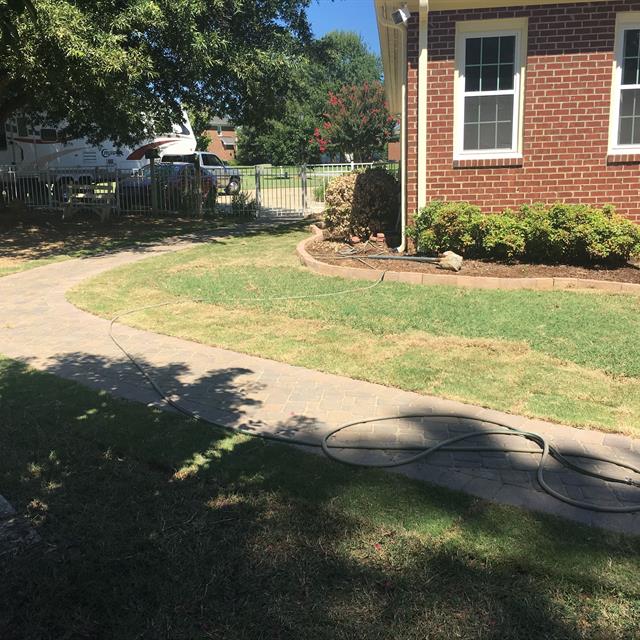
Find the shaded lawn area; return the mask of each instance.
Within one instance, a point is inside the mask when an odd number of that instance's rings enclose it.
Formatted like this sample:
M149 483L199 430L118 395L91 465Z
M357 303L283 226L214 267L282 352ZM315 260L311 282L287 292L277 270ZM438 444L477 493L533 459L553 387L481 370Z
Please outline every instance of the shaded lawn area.
M0 636L5 640L76 638L192 638L435 639L466 638L554 640L636 638L640 622L640 540L487 503L390 474L344 467L291 448L220 432L177 415L126 402L4 359L0 361L0 485L2 492L37 528L43 543L0 561Z
M300 267L293 250L304 232L280 230L277 235L266 233L228 239L189 250L153 258L106 273L70 291L70 300L78 306L106 317L147 304L172 300L182 303L125 317L124 322L151 330L324 371L554 421L636 435L640 434L640 341L640 297L557 291L496 291L414 286L389 281L372 289L317 299L271 300L267 297L335 293L362 287L370 283L317 276Z
M157 242L170 237L207 233L220 227L222 223L218 220L187 217L153 217L142 214L119 216L102 225L90 213L62 223L59 213L25 212L18 217L19 222L10 228L0 226L0 277L55 262L72 258L85 257Z

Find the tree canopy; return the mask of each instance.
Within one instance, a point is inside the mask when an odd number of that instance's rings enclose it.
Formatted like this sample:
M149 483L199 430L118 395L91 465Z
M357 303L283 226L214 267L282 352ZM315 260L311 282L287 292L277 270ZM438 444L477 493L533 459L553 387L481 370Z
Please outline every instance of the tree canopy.
M323 118L322 126L316 127L311 144L316 145L321 153L338 154L342 156L351 155L356 162L365 162L373 160L375 153L384 147L393 137L396 122L387 109L384 87L379 81L371 84L344 86L336 93L330 92Z
M69 134L88 137L95 142L106 139L127 143L170 129L171 123L180 121L183 104L212 114L225 115L241 123L261 122L281 107L282 95L290 91L290 76L299 66L311 37L305 10L311 0L0 0L0 123L15 111L47 115L49 121L67 121Z
M338 92L345 85L355 85L372 84L381 80L382 70L379 58L368 49L357 33L335 31L309 43L305 49L305 61L293 71L289 78L288 90L282 94L277 115L267 118L255 125L243 126L239 134L238 143L239 161L249 164L268 162L279 164L291 164L318 159L318 147L308 143L326 108L328 92Z

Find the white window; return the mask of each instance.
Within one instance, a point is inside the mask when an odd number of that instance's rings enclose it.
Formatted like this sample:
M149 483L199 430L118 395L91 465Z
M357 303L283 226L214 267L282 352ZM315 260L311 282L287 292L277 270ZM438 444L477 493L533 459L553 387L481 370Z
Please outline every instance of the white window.
M616 31L614 77L612 91L610 137L609 149L610 153L627 154L640 153L640 13L630 12L618 15Z
M499 20L464 22L457 24L456 49L456 94L454 143L456 160L494 158L521 158L522 116L522 90L524 78L524 65L526 57L526 32L527 24L526 20Z

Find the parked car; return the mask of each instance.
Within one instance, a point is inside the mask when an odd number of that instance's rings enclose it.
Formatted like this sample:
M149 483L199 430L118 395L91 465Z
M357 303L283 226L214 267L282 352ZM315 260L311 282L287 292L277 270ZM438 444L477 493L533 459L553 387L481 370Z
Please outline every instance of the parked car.
M214 172L218 179L218 188L220 192L226 195L233 195L239 193L241 188L241 181L240 174L238 170L228 165L213 153L196 151L195 154L188 155L166 154L161 157L161 162L178 163L192 162L193 156L198 156L200 160L200 166L204 169L208 169Z
M155 187L157 191L157 206L164 210L172 211L195 205L195 166L191 163L162 163L155 163ZM151 165L147 165L135 174L120 181L118 185L118 196L121 209L126 210L149 207L152 203L151 195L152 191ZM210 207L215 204L218 187L218 177L211 171L203 167L201 174L201 195L203 207Z

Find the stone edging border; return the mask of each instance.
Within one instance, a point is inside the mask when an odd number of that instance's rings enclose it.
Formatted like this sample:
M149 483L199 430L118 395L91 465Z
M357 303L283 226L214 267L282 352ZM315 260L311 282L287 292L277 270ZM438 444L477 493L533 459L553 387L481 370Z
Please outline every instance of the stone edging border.
M482 277L447 274L437 275L424 273L408 272L386 271L385 281L403 282L408 284L441 285L479 289L500 289L513 290L522 289L545 290L591 290L610 293L620 293L640 296L640 284L575 278L554 277L539 277L510 279L497 277ZM314 272L322 275L376 281L382 277L383 270L351 267L344 267L323 262L310 255L306 248L311 242L323 236L323 232L315 225L311 225L312 236L300 242L295 249L302 264Z

